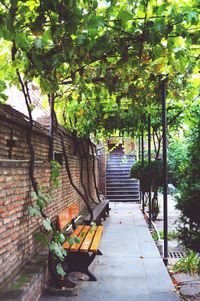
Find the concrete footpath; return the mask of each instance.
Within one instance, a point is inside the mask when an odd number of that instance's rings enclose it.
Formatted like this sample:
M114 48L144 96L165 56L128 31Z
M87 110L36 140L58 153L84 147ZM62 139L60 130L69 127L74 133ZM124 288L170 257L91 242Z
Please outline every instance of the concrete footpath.
M138 204L128 203L111 203L110 206L111 207L110 216L104 224L104 232L101 241L100 249L104 256L97 256L90 269L98 279L98 282L80 281L80 292L78 296L68 297L64 297L46 296L41 298L40 301L62 301L66 300L71 301L176 301L180 300L175 290L168 273L155 244L151 236L146 223L140 211Z

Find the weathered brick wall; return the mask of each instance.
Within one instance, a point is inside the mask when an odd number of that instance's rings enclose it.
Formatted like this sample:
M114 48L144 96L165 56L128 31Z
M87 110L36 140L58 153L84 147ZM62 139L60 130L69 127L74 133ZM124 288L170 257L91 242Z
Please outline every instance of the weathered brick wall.
M98 154L98 169L99 185L100 194L105 195L106 187L106 157L105 150L103 146L103 145L98 146L100 147Z
M15 110L0 106L0 201L0 285L11 275L17 272L22 265L39 250L40 247L33 237L33 233L37 231L41 221L37 218L29 217L27 213L27 206L33 202L30 197L31 185L29 175L29 157L28 148L26 140L26 131L28 124L23 115L19 115ZM48 131L44 128L37 125L34 128L33 140L36 158L35 169L35 176L40 185L48 190L50 187L50 168L48 160ZM59 211L73 203L77 203L81 210L84 206L84 202L71 186L66 171L63 163L59 178L61 184L59 188L53 189L52 193L54 201L45 208L45 213L51 217L55 217ZM80 177L80 159L78 155L74 155L74 143L72 137L69 132L64 132L65 143L69 159L72 176L74 182L81 190ZM92 194L95 198L95 193L92 175L92 161L90 156L90 165L89 163L91 188ZM15 145L10 152L10 148L6 145L12 131L12 139L15 140ZM55 150L60 152L61 146L58 135L55 138ZM85 163L83 173L86 185L87 184ZM11 159L7 159L11 152Z

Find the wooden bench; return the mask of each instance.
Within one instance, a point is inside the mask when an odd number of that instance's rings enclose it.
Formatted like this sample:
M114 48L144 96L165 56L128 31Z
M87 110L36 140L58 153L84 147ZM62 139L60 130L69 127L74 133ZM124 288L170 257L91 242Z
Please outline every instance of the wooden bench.
M78 225L76 228L75 220L79 213L78 207L76 204L64 209L59 215L58 213L58 230L63 231L71 223L73 231L70 235L71 238L76 237L80 239L80 243L75 243L71 245L67 242L64 243L63 246L67 251L67 255L65 261L67 263L67 267L65 271L68 274L72 272L80 272L88 275L90 281L97 281L96 277L89 271L89 267L92 262L97 255L103 255L98 248L103 230L103 226Z
M93 210L93 221L98 225L102 224L101 223L101 219L103 218L105 220L108 215L109 217L109 200L103 200L102 202L97 205L96 206ZM89 223L90 225L90 215L89 215L84 219L84 223L88 225Z

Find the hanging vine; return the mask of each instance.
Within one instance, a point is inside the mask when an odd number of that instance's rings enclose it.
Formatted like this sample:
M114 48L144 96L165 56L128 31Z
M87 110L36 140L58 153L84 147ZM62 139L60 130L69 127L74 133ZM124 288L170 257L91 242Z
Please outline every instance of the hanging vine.
M72 186L81 198L82 198L86 205L89 213L90 215L90 222L94 221L93 220L93 211L90 206L86 197L78 188L73 181L70 169L69 162L68 158L64 141L64 138L62 133L61 131L59 132L61 144L62 146L62 150L65 162L65 166L68 176L71 186Z
M90 146L92 154L92 168L93 178L96 194L97 198L99 202L100 204L101 202L100 196L99 192L96 179L96 172L95 168L96 170L95 163L95 156L92 142L89 138L88 142Z
M85 195L87 199L87 202L90 203L87 189L86 188L83 178L83 160L84 158L82 148L82 143L79 139L78 148L78 152L80 159L80 178L81 184L83 188Z
M97 205L98 203L98 201L97 203L92 195L91 190L90 172L89 165L89 141L90 140L86 139L82 142L82 147L85 160L86 164L86 172L87 182L88 192L89 196L93 203Z

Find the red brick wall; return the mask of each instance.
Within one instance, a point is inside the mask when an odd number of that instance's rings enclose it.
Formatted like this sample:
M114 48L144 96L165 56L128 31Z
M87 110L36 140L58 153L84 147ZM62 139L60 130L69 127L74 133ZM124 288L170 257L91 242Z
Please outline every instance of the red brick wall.
M105 195L106 187L106 157L105 150L102 143L102 145L98 146L100 147L100 149L98 153L98 168L99 184L99 189L101 194L104 195Z
M17 116L18 113L14 110L5 108L7 114L4 114L4 110L1 105L0 110L0 168L0 267L0 285L11 275L17 272L20 267L31 257L37 252L40 247L33 237L33 233L39 229L40 221L36 218L29 217L27 213L27 206L31 204L30 194L31 186L28 169L29 165L29 155L26 140L26 134L27 122L18 118L16 122L13 116ZM50 167L48 161L48 131L43 128L39 129L35 126L33 140L36 157L35 170L35 177L45 189L50 189ZM45 208L45 213L51 217L55 217L61 209L68 206L73 203L79 204L81 210L84 206L83 201L71 186L63 163L59 178L61 183L60 187L52 191L54 201ZM65 142L70 164L71 173L75 184L81 189L80 180L80 157L74 155L74 144L70 133L65 132ZM13 128L13 139L17 142L12 151L12 159L8 160L9 147L7 147L7 139L9 139L11 128ZM90 156L90 179L92 186L92 193L95 197L95 193L92 176L92 161ZM61 148L59 137L56 135L55 144L55 150L60 152ZM86 180L86 169L84 163L84 177Z

